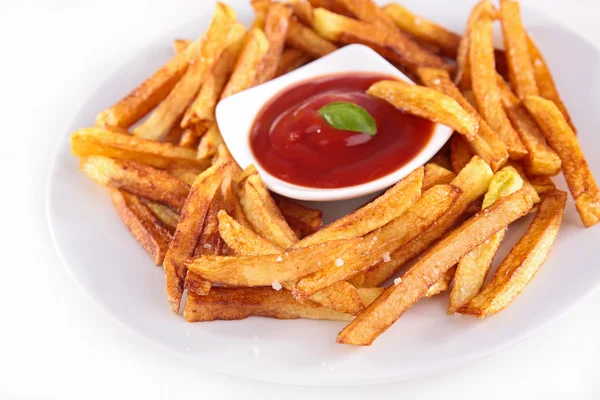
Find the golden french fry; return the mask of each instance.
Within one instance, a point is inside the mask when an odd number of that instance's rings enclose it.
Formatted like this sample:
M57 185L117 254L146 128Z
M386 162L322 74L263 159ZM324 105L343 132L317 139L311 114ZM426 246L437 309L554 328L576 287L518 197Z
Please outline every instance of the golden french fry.
M328 40L322 37L312 29L304 25L298 21L292 19L289 23L286 40L288 45L297 49L304 51L305 53L317 58L321 57L337 50L337 46Z
M540 197L536 190L530 182L523 167L521 163L513 161L509 161L507 165L513 168L518 172L520 176L523 181L523 189L529 192L533 202L534 206L540 202ZM537 208L533 206L532 211L533 211Z
M200 139L197 133L196 127L192 126L183 130L179 143L180 146L190 148L197 148L199 144Z
M501 0L499 14L501 22L505 47L509 69L510 82L518 97L522 99L527 96L538 95L539 93L535 78L533 66L528 47L527 35L521 17L520 6L518 2L511 0Z
M253 9L255 14L255 18L252 24L251 28L257 28L262 30L264 29L268 11L271 0L251 0L250 3Z
M322 212L316 209L312 209L301 205L285 197L278 195L272 195L273 198L283 217L299 239L303 238L318 231L322 225Z
M84 128L73 133L70 138L71 150L72 154L79 157L94 156L103 156L125 160L131 160L158 168L164 168L170 165L189 166L203 168L207 166L207 162L196 158L196 151L167 143L159 143L127 135L119 134L103 128Z
M344 6L344 5L335 0L308 0L308 4L309 2L313 8L324 8L332 12L350 17L354 17Z
M600 219L600 191L589 167L575 135L561 112L554 102L538 96L531 96L524 99L524 104L534 118L544 134L549 145L558 155L562 162L562 170L571 193L575 201L577 209L585 226L589 227L597 223Z
M269 48L269 42L261 29L257 28L252 28L248 33L243 46L232 73L221 95L221 100L229 96L249 88L253 86L254 84L258 68Z
M364 237L364 244L351 249L329 264L324 264L323 268L300 279L294 288L294 297L299 300L304 300L316 292L330 286L335 283L349 279L380 261L387 262L391 261L390 254L419 235L441 217L458 197L460 193L459 189L450 185L436 185L425 193L410 207L400 216L381 228L372 232Z
M213 158L213 159L212 163L215 164L220 161L223 162L235 162L226 145L223 143L217 147L217 151Z
M460 172L470 161L473 156L473 153L470 148L464 136L454 134L450 140L450 161L452 166L452 170L456 173Z
M527 192L520 190L494 203L483 212L479 213L468 220L434 246L415 263L403 276L398 285L391 286L368 307L359 314L356 319L341 331L336 339L338 343L357 345L369 345L395 322L409 308L419 299L423 297L429 288L441 279L448 269L454 266L458 260L493 235L527 213L533 204Z
M192 42L191 40L183 39L175 39L173 43L174 50L175 54L178 54L184 51Z
M450 147L448 141L427 163L432 163L444 168L448 170L452 169L449 156L450 156Z
M162 224L171 234L175 232L176 227L179 221L179 214L174 211L170 208L162 204L155 202L151 201L147 201L146 205L159 220Z
M465 136L465 137L472 152L478 155L495 171L503 166L508 158L508 153L505 144L478 113L468 100L464 97L458 88L453 83L447 71L439 69L427 68L421 68L417 72L420 79L426 86L439 91L451 97L459 103L464 109L477 119L479 126L477 134L472 136ZM453 168L456 172L457 170L453 164Z
M476 118L462 108L460 104L450 97L438 91L421 86L411 85L404 82L388 80L382 80L372 85L367 91L368 95L384 99L399 109L404 111L432 121L446 125L466 136L471 139L476 135L479 128L479 124Z
M169 143L176 145L179 145L181 138L183 134L184 130L181 126L181 122L182 118L180 118L169 130L165 135L159 139L160 142Z
M435 23L420 16L414 14L406 8L397 3L393 3L385 6L383 10L392 21L402 30L425 42L439 47L445 55L451 58L456 58L461 38L460 36Z
M260 84L270 80L275 77L276 72L286 40L287 31L292 12L291 8L282 3L277 2L270 4L265 25L264 33L269 43L269 47L261 62L257 72L254 84Z
M287 2L291 6L294 15L299 21L308 26L312 26L313 16L313 9L312 5L308 2L303 0L291 0Z
M360 21L333 13L323 8L316 8L314 12L313 27L319 34L329 40L346 44L357 43L369 46L386 57L412 70L422 67L433 67L445 69L453 69L442 58L418 45L407 36L398 30L394 30Z
M139 197L116 189L109 189L113 203L121 219L125 224L132 235L144 249L152 259L155 264L161 266L172 237L170 233L161 223L148 207L142 203Z
M164 204L176 210L181 210L187 198L190 188L186 183L164 171L142 164L125 160L117 160L102 156L91 156L80 159L80 170L97 183L101 185L118 189Z
M189 185L192 185L196 177L206 169L191 168L175 166L170 166L165 169L169 174L185 182Z
M449 268L441 279L431 286L429 288L426 292L424 296L425 297L429 298L446 291L449 289L452 282L455 276L456 270L456 266Z
M201 137L199 143L198 148L197 159L208 159L215 155L219 146L224 145L224 141L221 135L220 131L216 122L209 127L209 128L205 134Z
M479 113L504 142L507 146L509 157L516 160L524 158L527 154L527 150L516 132L513 128L502 106L500 93L497 83L497 73L495 68L494 51L492 40L492 19L488 17L482 17L475 22L471 31L470 46L471 75L473 91Z
M498 76L498 86L500 90L503 104L506 112L510 120L528 151L528 153L524 161L529 171L537 175L548 175L552 176L560 173L561 161L557 154L550 148L547 145L543 134L529 113L514 94L501 76Z
M374 25L389 29L393 31L399 31L395 23L381 8L371 0L333 0L339 7L358 19Z
M308 54L301 50L293 48L286 48L283 52L277 68L276 75L274 76L278 77L294 70L304 65L313 60L313 58Z
M224 211L220 211L218 215L219 227L220 235L228 246L239 255L254 255L279 254L283 252L282 248L274 244L238 222Z
M429 163L424 165L424 175L422 189L423 193L435 185L442 184L449 184L456 176L453 172L449 170L434 163Z
M556 189L556 186L550 177L544 176L528 175L528 178L531 184L539 195L543 194Z
M144 122L137 126L133 131L133 135L155 141L165 134L183 114L198 92L202 84L206 81L214 65L225 49L227 45L228 34L234 25L236 18L235 11L230 7L218 2L210 25L204 36L203 44L195 60L190 66L179 82L175 86L163 102L158 105Z
M474 315L482 318L496 313L509 306L512 302L526 287L545 260L557 236L562 220L567 196L565 192L554 190L544 195L536 215L523 237L513 248L498 268L492 279L481 292L462 307L456 311L460 313Z
M454 285L451 292L449 305L448 314L453 314L456 310L464 305L480 291L489 272L495 255L504 237L505 230L501 230L460 259L454 278ZM512 194L523 187L523 180L517 171L512 167L508 166L497 172L491 180L489 189L484 198L482 209L486 208L502 197Z

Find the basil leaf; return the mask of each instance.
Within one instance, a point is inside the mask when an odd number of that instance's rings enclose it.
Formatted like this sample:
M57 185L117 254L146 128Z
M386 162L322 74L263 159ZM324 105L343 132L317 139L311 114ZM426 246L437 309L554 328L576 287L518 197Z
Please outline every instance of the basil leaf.
M338 129L362 133L373 136L377 133L377 127L374 118L370 115L368 111L356 104L349 102L338 101L340 102L333 102L320 108L318 112L325 120L331 126Z

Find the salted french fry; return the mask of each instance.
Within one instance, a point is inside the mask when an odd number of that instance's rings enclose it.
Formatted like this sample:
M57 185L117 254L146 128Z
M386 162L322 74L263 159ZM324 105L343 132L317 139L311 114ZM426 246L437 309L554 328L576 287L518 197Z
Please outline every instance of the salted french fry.
M201 137L199 143L198 148L197 159L210 159L217 151L218 147L224 144L224 141L221 135L220 131L216 122L209 127L209 128L205 134Z
M460 189L462 193L449 210L438 220L436 224L424 232L414 240L408 243L390 256L390 262L379 264L357 276L352 282L360 286L375 287L380 285L395 274L410 261L426 250L441 238L456 224L469 208L473 202L486 193L493 173L489 166L476 155L463 170L459 172L451 184Z
M215 121L215 109L222 92L233 69L243 45L246 32L246 28L242 25L236 22L228 34L226 47L207 78L198 92L196 97L190 106L186 111L181 122L182 127L191 127L195 125L197 136L202 136L206 131Z
M232 73L221 95L221 100L229 96L249 88L254 84L258 68L269 48L269 43L265 35L261 29L257 28L252 28L248 33L243 46Z
M286 40L287 31L292 12L291 8L282 3L276 2L270 4L265 25L264 33L269 43L269 47L259 66L254 83L257 85L270 80L275 77L277 69Z
M283 52L279 62L275 76L278 77L294 70L304 65L313 60L313 57L301 50L293 48L286 48Z
M424 175L422 187L423 193L435 185L442 184L447 184L451 182L456 176L453 172L437 164L433 163L427 163L424 167Z
M450 161L452 166L452 170L456 173L460 172L470 161L473 156L473 153L470 148L469 145L464 136L454 134L450 140Z
M336 14L322 8L316 8L314 12L313 27L319 34L329 40L346 44L357 43L369 46L387 58L404 66L411 70L415 70L420 67L433 67L445 69L453 69L442 58L418 45L407 36L398 30L393 30Z
M276 204L288 224L299 239L303 238L318 231L322 225L322 211L305 207L285 197L277 195L273 195Z
M538 48L532 38L528 35L528 48L532 60L536 82L541 97L553 101L557 106L567 121L574 133L577 134L577 130L565 105L560 96L556 85L546 61Z
M243 286L247 287L276 285L278 283L296 280L321 268L321 264L328 264L338 258L348 249L361 243L362 239L346 239L328 242L322 245L316 245L302 248L290 249L281 254L250 256L212 256L206 255L188 260L185 264L189 270L212 282L230 286Z
M139 197L126 192L115 189L109 189L113 203L121 219L125 224L132 235L144 249L152 259L155 264L161 266L172 237L170 232L166 229L148 207L142 203Z
M103 156L125 160L131 160L158 168L164 168L170 165L187 166L204 168L208 163L204 160L197 160L195 151L168 143L160 143L143 139L128 135L119 134L103 128L85 128L74 132L70 138L71 150L72 154L79 157L94 156Z
M548 192L556 189L556 186L550 177L544 176L528 175L528 178L531 184L540 196Z
M441 279L431 286L429 288L426 292L424 296L425 297L429 298L444 292L448 290L455 276L456 270L456 266L449 268Z
M560 157L562 164L562 170L571 193L575 201L577 209L585 226L589 227L597 223L600 219L600 191L584 156L576 136L555 103L538 96L525 97L523 102L543 132L549 145Z
M521 17L520 6L518 2L511 0L501 0L499 15L501 22L505 47L509 69L510 82L518 97L522 99L527 96L538 95L539 91L536 82L533 65L528 48L527 35Z
M339 7L358 19L366 22L370 24L396 31L398 30L393 20L376 4L371 0L333 0L334 3L337 3Z
M525 191L520 190L495 202L483 212L479 213L468 220L425 253L403 276L398 285L392 285L368 307L359 314L356 319L341 331L336 339L338 343L357 345L369 345L395 322L408 309L418 300L424 296L430 287L440 280L448 270L454 266L458 260L496 233L527 213L532 206L531 198Z
M266 20L269 7L271 0L251 0L250 3L254 11L255 15L251 28L256 28L264 30Z
M181 138L183 134L184 130L181 126L181 122L182 118L175 122L171 128L159 139L160 142L169 143L176 145L179 145Z
M459 313L475 315L481 318L494 314L508 307L512 302L524 289L544 262L557 236L562 220L567 197L566 193L558 190L554 190L544 195L538 211L527 231L520 240L513 248L498 268L492 279L478 295L471 299L468 303L457 310Z
M382 8L383 10L392 21L402 30L425 42L436 46L440 48L443 54L451 58L456 58L461 38L460 36L433 22L420 16L415 15L411 11L397 3L391 3Z
M494 53L492 38L492 19L488 17L482 17L475 22L471 31L469 58L471 62L471 75L473 91L479 113L504 142L508 150L509 158L515 160L524 158L527 154L527 150L517 133L513 128L502 106L500 91L497 84L497 73L495 68Z
M182 167L174 165L166 167L166 171L171 175L185 182L189 185L192 185L197 176L203 172L206 169L204 168Z
M451 97L459 103L464 109L477 119L479 126L477 134L472 136L465 136L473 153L478 155L495 171L502 167L508 158L508 153L505 144L489 126L467 99L463 96L459 89L453 83L447 71L439 69L426 68L422 68L417 71L419 77L423 84L431 88L439 91Z
M421 196L406 212L383 227L364 236L364 244L356 246L336 259L331 264L324 264L323 268L300 279L294 288L294 298L303 301L316 292L330 286L335 283L349 279L380 261L387 262L391 261L390 254L417 237L421 233L436 222L449 208L460 194L460 189L450 185L436 185Z
M312 26L313 16L313 8L310 2L302 0L291 0L287 2L291 6L294 15L299 21L308 26Z
M147 201L146 205L158 219L167 230L172 234L174 233L177 225L179 221L179 214L174 211L170 208L162 204L155 202L151 201Z
M123 160L117 160L102 156L89 156L80 159L80 170L97 183L109 187L122 190L166 205L176 210L181 210L187 198L190 188L186 183L161 170L131 161Z
M182 133L179 143L180 146L190 148L197 148L199 144L200 139L197 133L196 128L197 127L193 126L185 129Z
M547 145L543 134L529 113L519 100L511 90L502 77L498 76L498 86L500 90L503 104L506 112L513 126L518 133L528 152L524 161L529 171L536 175L546 175L553 176L560 173L561 161L557 154Z
M382 80L372 85L367 91L369 95L386 100L397 108L404 111L432 121L446 125L466 136L471 139L476 135L479 128L479 123L475 117L463 109L457 101L439 91L421 86L411 85L404 82L388 80Z
M178 54L183 52L192 42L191 40L183 39L175 39L173 43L173 46L175 54Z
M166 284L168 300L171 309L176 315L179 311L187 270L184 261L193 256L205 223L206 216L214 199L218 194L222 182L231 171L232 164L216 164L205 171L196 178L183 208L177 228L164 260L164 267L166 275Z
M220 161L223 162L227 162L231 161L234 162L234 160L227 147L224 143L217 147L217 151L213 158L212 164L213 163L214 164Z
M337 46L328 40L324 38L312 29L304 25L301 22L291 19L288 28L286 41L289 46L304 51L305 53L317 58L321 57L337 50Z
M448 314L452 314L459 308L468 302L480 291L489 272L495 255L504 237L505 230L500 230L485 242L460 259L454 278L454 285L451 292L449 305ZM502 197L512 194L523 187L523 180L517 171L512 167L508 166L497 172L491 180L489 189L484 198L482 209L486 208Z
M210 75L211 71L227 45L228 34L234 25L236 18L235 11L230 7L218 2L210 25L204 36L203 44L195 60L190 66L179 82L175 86L163 102L159 104L145 120L133 130L133 135L155 141L165 134L183 114L198 92L201 86Z

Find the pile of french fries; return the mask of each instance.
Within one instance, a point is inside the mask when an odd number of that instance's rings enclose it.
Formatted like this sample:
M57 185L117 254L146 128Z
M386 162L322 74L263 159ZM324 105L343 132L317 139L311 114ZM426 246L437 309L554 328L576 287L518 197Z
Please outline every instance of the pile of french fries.
M179 313L183 302L183 316L189 321L232 320L255 316L284 319L303 318L350 321L337 337L339 343L368 346L419 299L450 291L448 312L485 317L507 308L531 280L548 255L561 225L567 194L555 188L551 178L562 171L584 225L589 228L600 220L600 193L577 140L574 125L552 79L549 68L521 20L519 4L512 0L501 0L498 8L486 0L474 6L462 37L394 3L381 8L370 0L251 0L256 16L249 30L237 21L234 9L218 2L211 22L204 35L195 40L175 40L175 56L120 101L98 114L94 127L78 130L71 135L72 153L80 158L81 172L108 189L119 216L156 265L164 266L168 301L172 312ZM284 74L351 42L370 46L411 77L418 85L386 80L375 83L366 93L387 101L403 111L452 127L457 133L436 156L368 204L322 229L321 211L310 209L281 196L271 194L253 165L243 171L229 155L214 116L218 100ZM527 231L486 283L497 250L510 224L533 211L537 211ZM492 25L498 20L502 27L505 51L493 48Z

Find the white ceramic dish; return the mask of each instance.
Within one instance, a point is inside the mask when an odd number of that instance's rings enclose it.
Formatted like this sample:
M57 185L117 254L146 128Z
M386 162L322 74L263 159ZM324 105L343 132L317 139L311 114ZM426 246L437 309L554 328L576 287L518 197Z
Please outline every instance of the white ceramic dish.
M370 72L386 74L409 83L413 83L410 79L377 53L364 45L349 45L306 65L292 72L253 88L229 97L220 102L217 107L216 116L223 137L232 155L243 169L253 163L258 170L269 189L290 198L313 201L322 201L345 200L375 193L393 185L430 159L449 139L453 129L438 123L427 145L411 160L407 164L387 175L373 181L353 186L334 189L323 189L300 186L289 183L275 177L265 170L256 159L249 145L249 133L257 115L267 101L280 91L299 82L312 78L329 74Z
M183 23L157 43L144 48L108 77L90 94L63 133L47 182L47 210L49 225L57 250L67 270L84 292L110 316L158 347L192 363L228 375L273 382L306 385L358 385L394 381L440 372L513 343L535 332L562 314L598 286L600 279L597 248L600 241L600 226L584 229L570 199L560 234L548 260L532 282L508 309L491 318L483 320L458 316L446 317L447 295L420 301L368 349L336 345L335 338L344 323L305 320L285 321L251 318L241 321L190 324L169 311L164 293L164 276L162 270L154 266L120 221L105 190L89 180L77 170L78 162L69 152L68 136L73 130L92 124L98 111L113 103L171 56L173 37L196 37L209 21L212 5L197 4L203 11L187 24ZM580 140L592 170L600 178L600 137L597 133L600 111L600 51L594 44L572 30L534 10L523 8L525 22L547 58L561 91L578 127ZM469 0L439 1L406 0L402 4L461 33L473 2ZM329 219L352 208L357 201L320 204ZM511 226L501 257L516 242L527 221ZM245 23L251 21L251 11L246 0L229 0Z

